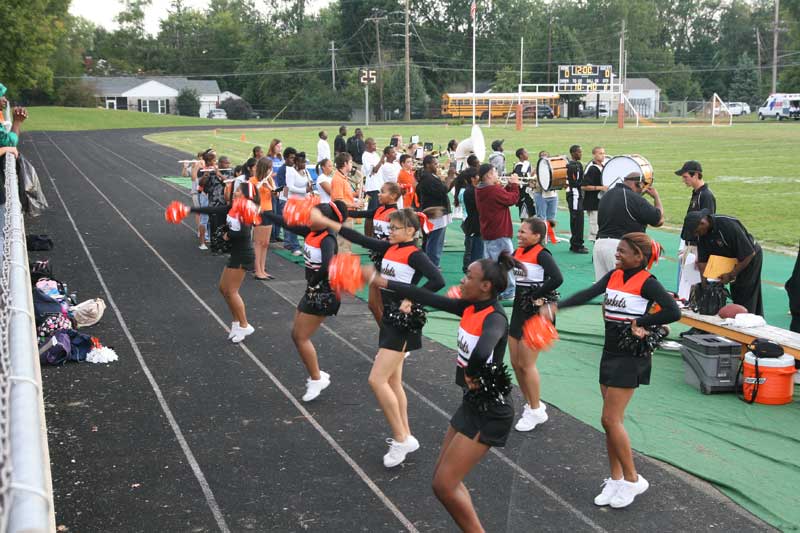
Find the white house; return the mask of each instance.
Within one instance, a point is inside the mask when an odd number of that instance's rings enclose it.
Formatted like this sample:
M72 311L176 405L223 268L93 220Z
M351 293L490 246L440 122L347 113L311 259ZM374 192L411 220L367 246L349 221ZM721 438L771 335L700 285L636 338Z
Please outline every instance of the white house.
M99 106L110 109L134 110L158 114L177 114L176 98L183 88L195 89L201 102L199 116L205 117L211 109L218 107L221 95L217 82L213 80L191 80L180 77L91 77L85 76L82 81L92 87Z
M641 117L649 118L654 117L659 110L660 94L660 88L648 78L628 78L625 83L624 94ZM599 95L599 101L601 108L608 110L611 114L615 114L617 110L618 98L617 94L611 93L598 93L595 92L587 94L584 98L585 106L595 107ZM632 114L630 108L626 105L626 114Z

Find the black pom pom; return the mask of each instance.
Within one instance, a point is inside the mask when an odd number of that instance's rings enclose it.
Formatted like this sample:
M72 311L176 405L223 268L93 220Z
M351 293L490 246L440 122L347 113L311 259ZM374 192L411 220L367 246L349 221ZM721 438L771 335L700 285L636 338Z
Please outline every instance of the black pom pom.
M650 357L661 344L663 340L667 335L667 330L662 326L644 326L648 333L645 337L640 338L633 335L630 324L625 324L620 325L621 330L619 334L619 338L618 345L621 351L629 353L635 357Z
M386 304L384 311L384 319L387 323L399 328L408 330L409 332L416 333L421 331L426 323L427 319L425 309L420 305L413 302L410 313L406 313L400 310L401 301L393 301Z
M506 397L511 393L512 387L511 375L503 361L498 363L490 363L482 366L476 376L470 376L472 380L480 386L475 390L468 390L465 394L465 399L472 404L480 411L486 412L492 404L506 404Z

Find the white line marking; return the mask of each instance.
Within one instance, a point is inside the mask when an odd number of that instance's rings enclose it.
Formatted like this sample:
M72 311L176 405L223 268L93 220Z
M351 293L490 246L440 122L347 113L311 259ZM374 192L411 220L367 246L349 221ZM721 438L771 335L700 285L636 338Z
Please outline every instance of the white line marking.
M132 348L142 369L150 384L158 401L197 480L220 530L225 533L230 532L223 515L208 482L165 399L161 390L145 361L137 343L129 329L102 275L61 194L38 149L34 145L37 155L72 226L91 265L112 309ZM54 146L66 156L62 150L51 140Z
M298 410L303 416L344 460L381 501L403 525L409 532L418 533L417 528L384 493L378 486L338 443L316 420L311 414L282 383L254 354L244 343L237 344ZM204 301L197 294L122 213L116 206L66 154L51 138L50 141L96 191L162 263L165 267L211 316L224 330L229 331L228 327L218 314ZM110 294L103 283L107 295L110 299ZM100 277L99 272L95 266L96 274ZM78 231L70 215L73 226ZM62 199L62 204L67 211L66 206ZM117 317L122 320L121 313Z
M500 451L493 447L490 451L503 462L518 474L531 482L595 531L602 532L607 531L563 498L556 492L518 464ZM449 420L450 415L422 393L404 382L404 387L411 393L432 409ZM327 324L323 323L322 328L369 362L373 362L373 358L337 333ZM272 285L269 289L293 306L296 304L284 294L277 290ZM108 151L154 177L156 176L109 149L104 148ZM176 272L175 274L193 295L194 293ZM147 198L161 207L165 207L148 195L144 193ZM227 330L227 326L222 321L218 320L223 327ZM206 306L209 312L213 312ZM261 365L260 360L257 364Z

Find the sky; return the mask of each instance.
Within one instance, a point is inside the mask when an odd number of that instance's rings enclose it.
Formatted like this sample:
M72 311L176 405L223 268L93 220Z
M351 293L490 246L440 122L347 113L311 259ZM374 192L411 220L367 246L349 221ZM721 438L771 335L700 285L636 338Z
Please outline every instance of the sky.
M123 4L122 0L71 0L70 14L83 17L93 22L97 25L111 30L117 27L113 20L117 13L122 10ZM153 0L146 13L145 26L147 32L156 35L159 29L159 19L164 17L171 4L171 0ZM185 7L206 8L209 2L208 0L184 0ZM325 5L329 4L331 0L312 0L306 10L313 12Z

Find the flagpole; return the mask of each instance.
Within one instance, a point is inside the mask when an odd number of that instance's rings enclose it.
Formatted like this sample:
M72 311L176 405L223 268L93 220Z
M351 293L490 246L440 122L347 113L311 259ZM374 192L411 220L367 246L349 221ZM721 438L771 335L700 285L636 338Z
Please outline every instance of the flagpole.
M476 19L477 21L476 12L476 1L474 0L471 6L472 24L472 98L472 125L474 126L476 122Z

